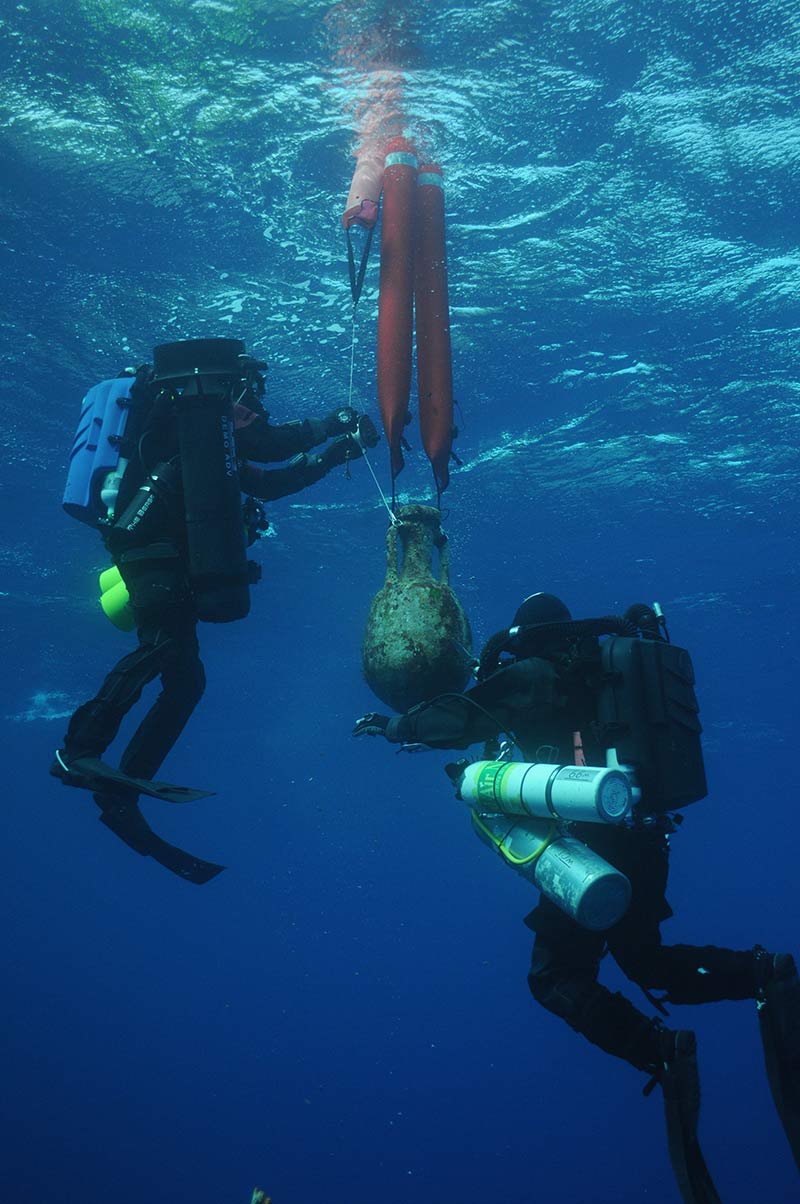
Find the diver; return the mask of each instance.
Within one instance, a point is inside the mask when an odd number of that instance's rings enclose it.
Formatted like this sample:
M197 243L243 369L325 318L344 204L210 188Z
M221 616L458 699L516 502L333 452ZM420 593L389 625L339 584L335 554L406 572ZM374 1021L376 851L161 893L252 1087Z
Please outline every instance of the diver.
M64 504L66 510L98 529L126 588L139 645L112 668L95 696L75 710L50 771L65 784L92 790L103 822L140 854L151 856L177 875L200 885L223 869L164 842L148 826L136 803L141 793L170 802L188 801L210 793L152 781L204 693L205 675L197 638L198 620L225 622L243 617L249 609L249 588L261 573L246 557L246 549L268 525L261 503L290 495L316 483L337 466L348 465L379 440L371 420L345 405L322 417L272 424L264 404L266 364L248 358L239 339L204 339L156 347L153 367L146 365L92 391L82 412ZM160 676L161 690L123 751L117 771L101 759L146 686ZM105 460L85 432L94 424L103 433L116 421L122 433L107 437ZM288 461L280 468L264 469L255 464ZM93 394L102 392L100 415ZM118 410L107 398L117 396Z
M544 894L524 922L535 934L528 984L534 999L594 1044L648 1075L645 1095L659 1083L663 1092L670 1156L686 1204L711 1204L718 1199L696 1135L700 1100L695 1033L665 1026L666 1004L694 1004L747 999L756 1000L770 1088L793 1153L800 1168L800 984L792 955L704 946L662 944L660 925L673 914L666 898L670 838L683 818L673 810L706 795L692 667L687 652L670 644L660 611L637 603L623 619L573 621L565 604L552 594L536 593L523 600L511 625L489 640L481 655L477 685L463 694L447 693L393 717L372 713L358 719L352 734L379 736L408 748L465 749L477 741L486 741L484 756L496 761L517 746L525 763L634 767L642 793L625 824L569 822L568 831L629 879L631 890L628 911L606 931L590 931ZM600 962L607 952L661 1014L653 1019L598 981ZM458 785L468 763L463 761L447 769ZM649 678L634 667L646 653ZM618 661L603 659L616 638ZM669 657L668 674L658 668ZM658 712L660 727L650 721Z

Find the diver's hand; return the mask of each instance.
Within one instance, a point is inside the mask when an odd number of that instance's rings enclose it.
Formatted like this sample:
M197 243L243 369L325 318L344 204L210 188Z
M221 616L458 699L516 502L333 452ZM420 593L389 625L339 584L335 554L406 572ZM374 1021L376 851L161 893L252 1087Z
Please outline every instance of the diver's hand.
M362 457L364 452L362 444L355 435L343 435L331 441L319 455L318 460L324 474L332 469ZM359 420L362 424L367 423L365 445L371 447L375 446L378 440L377 432L370 420L363 417Z
M355 725L352 731L352 736L361 736L365 735L376 736L385 736L387 727L389 722L389 717L378 713L367 713L356 721Z
M378 444L380 437L374 423L368 415L362 415L358 418L357 431L358 438L364 447L372 449Z
M324 474L336 467L340 466L352 459L360 457L362 453L354 438L349 435L344 435L332 440L322 451L317 458Z
M355 433L358 428L359 415L351 406L342 406L328 414L323 418L325 437L330 438L349 433Z

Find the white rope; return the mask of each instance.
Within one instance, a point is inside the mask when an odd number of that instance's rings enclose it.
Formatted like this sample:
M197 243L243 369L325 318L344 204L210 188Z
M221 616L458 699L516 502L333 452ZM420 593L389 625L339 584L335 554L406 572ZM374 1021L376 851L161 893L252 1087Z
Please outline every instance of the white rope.
M390 521L392 525L398 525L398 520L393 512L389 503L381 487L372 465L367 455L365 446L358 431L355 431L353 437L361 449L363 457L372 476L381 499L389 515Z
M365 461L374 481L382 502L388 513L392 525L397 525L398 521L381 487L372 465L367 455L366 448L357 429L352 436L360 448ZM354 380L354 366L356 335L355 323L357 307L354 303L352 314L352 328L350 366L348 404L350 408L354 409L352 403Z
M351 346L349 384L348 404L352 410L352 401L354 378L354 361L356 336L355 323L357 306L354 303L352 313L352 323Z

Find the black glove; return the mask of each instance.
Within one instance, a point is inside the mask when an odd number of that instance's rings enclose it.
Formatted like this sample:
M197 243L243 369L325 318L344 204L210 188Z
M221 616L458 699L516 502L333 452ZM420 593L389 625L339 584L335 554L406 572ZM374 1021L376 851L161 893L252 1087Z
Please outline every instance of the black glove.
M338 466L359 458L363 455L363 449L360 442L352 435L344 435L335 439L321 451L317 459L323 474ZM373 448L379 440L378 432L370 419L365 416L360 416L357 421L359 434L366 447Z
M358 435L363 445L368 448L372 449L378 444L380 437L374 423L368 415L362 415L358 418L357 427Z
M369 736L386 736L386 729L389 722L389 717L378 713L368 713L357 720L352 732L353 736L371 735Z
M343 406L325 416L323 421L326 438L332 438L347 433L354 433L358 428L358 414L352 407Z
M361 449L353 438L347 434L334 440L320 452L317 460L324 474L351 459L357 458L362 455Z

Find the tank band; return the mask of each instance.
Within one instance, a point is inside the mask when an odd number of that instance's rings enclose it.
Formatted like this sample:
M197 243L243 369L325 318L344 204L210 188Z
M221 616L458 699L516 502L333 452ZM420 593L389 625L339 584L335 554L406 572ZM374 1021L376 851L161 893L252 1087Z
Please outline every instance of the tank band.
M550 776L546 785L545 792L545 801L548 809L554 818L560 818L554 807L552 799L552 789L555 781L563 766L556 766Z
M487 762L478 774L476 786L477 801L481 804L487 802L499 802L502 796L502 784L504 779L515 766L514 762Z
M386 168L393 166L400 165L410 166L416 170L418 166L418 160L416 155L406 152L392 152L386 156L385 163Z

